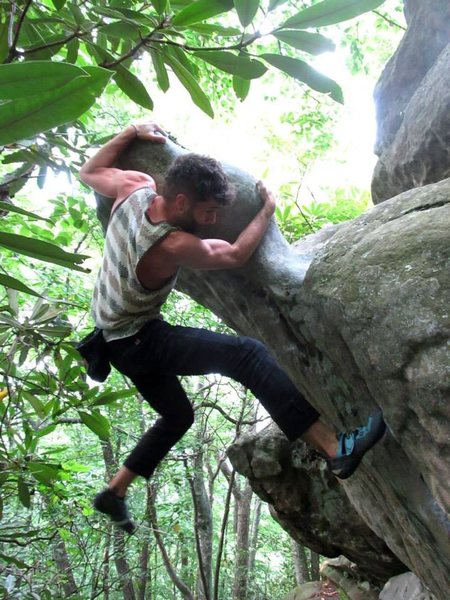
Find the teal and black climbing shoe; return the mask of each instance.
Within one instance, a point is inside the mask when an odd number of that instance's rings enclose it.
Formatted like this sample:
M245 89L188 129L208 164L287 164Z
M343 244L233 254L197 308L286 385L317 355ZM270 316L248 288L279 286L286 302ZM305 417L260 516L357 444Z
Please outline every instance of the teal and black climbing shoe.
M130 534L134 533L135 527L129 515L125 499L116 495L113 490L107 488L95 496L93 503L94 508L100 512L109 516L114 524L121 529Z
M348 433L340 433L338 436L338 450L335 458L327 458L328 469L338 478L342 479L346 479L352 475L357 468L365 453L377 443L382 437L386 431L386 427L381 410L371 416L368 421L367 425L356 429Z

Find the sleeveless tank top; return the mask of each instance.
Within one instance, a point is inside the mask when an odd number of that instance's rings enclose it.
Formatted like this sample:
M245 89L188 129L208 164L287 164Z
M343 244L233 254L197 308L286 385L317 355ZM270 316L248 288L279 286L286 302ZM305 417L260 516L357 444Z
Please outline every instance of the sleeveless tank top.
M96 283L92 303L92 312L96 327L103 330L105 340L110 341L134 335L147 321L161 317L160 308L175 285L177 273L158 290L149 290L142 285L136 275L136 269L140 260L149 249L171 232L179 229L166 222L152 223L146 212L156 194L151 188L145 187L134 191L118 206L112 215L106 232L103 262Z

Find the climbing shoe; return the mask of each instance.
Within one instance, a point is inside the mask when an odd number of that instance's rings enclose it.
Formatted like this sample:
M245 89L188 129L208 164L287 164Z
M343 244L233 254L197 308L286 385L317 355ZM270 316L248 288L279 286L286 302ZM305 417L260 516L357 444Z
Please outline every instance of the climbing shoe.
M109 516L110 518L116 526L130 534L134 533L135 527L129 515L125 499L116 495L113 490L107 488L95 496L93 503L94 508L100 512Z
M327 458L328 469L339 479L346 479L352 475L357 468L365 453L377 443L382 437L386 430L386 425L383 419L382 411L372 414L369 419L366 426L360 427L348 433L340 433L338 436L338 450L335 458Z

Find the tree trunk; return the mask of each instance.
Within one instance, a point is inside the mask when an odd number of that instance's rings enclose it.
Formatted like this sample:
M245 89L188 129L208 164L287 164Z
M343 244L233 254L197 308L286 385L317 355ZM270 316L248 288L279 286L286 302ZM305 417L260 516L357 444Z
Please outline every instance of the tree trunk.
M203 458L202 443L200 443L194 460L193 471L193 475L190 479L190 484L194 507L195 534L197 542L197 551L199 567L199 575L197 588L198 600L208 600L211 598L212 582L212 537L213 533L212 524L212 512L208 494L206 488L203 470Z
M253 491L249 483L246 482L244 489L235 494L235 500L237 508L237 525L235 549L235 558L234 575L232 593L233 600L246 600L247 596L249 572L248 569L250 552L249 545L251 502Z
M168 574L175 587L180 591L184 599L185 600L194 600L194 596L189 588L181 579L177 574L172 564L159 529L155 501L156 487L152 484L147 484L147 507L151 526L165 566Z
M65 544L59 533L56 533L52 547L52 552L54 560L57 565L65 597L69 597L78 593L78 589Z
M124 539L124 532L116 528L113 528L114 560L116 568L121 584L124 600L134 600L136 599L133 581L129 564L126 555ZM102 441L102 450L108 479L110 479L118 467L110 441Z
M261 515L262 502L256 495L252 497L254 497L255 501L255 506L253 512L252 510L253 518L251 527L250 542L250 549L248 565L248 571L250 579L254 579L255 559L258 539L260 519Z
M297 584L300 585L307 582L311 581L309 573L307 556L305 548L293 539L291 541L292 556L293 558L294 570Z
M312 581L316 581L320 580L320 555L317 553L311 550L311 556L310 560L311 568L311 579Z

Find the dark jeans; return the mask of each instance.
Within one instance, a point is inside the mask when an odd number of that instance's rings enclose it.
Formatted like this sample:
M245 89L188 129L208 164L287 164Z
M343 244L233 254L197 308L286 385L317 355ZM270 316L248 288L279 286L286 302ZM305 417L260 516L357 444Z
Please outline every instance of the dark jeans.
M319 414L305 399L269 354L263 344L251 338L225 335L190 327L172 326L161 320L152 320L133 336L108 343L111 364L130 379L145 399L161 416L144 435L124 463L133 472L148 478L173 445L180 439L193 423L194 416L192 407L176 375L197 375L215 373L230 377L251 390L291 442L304 433L318 419Z

